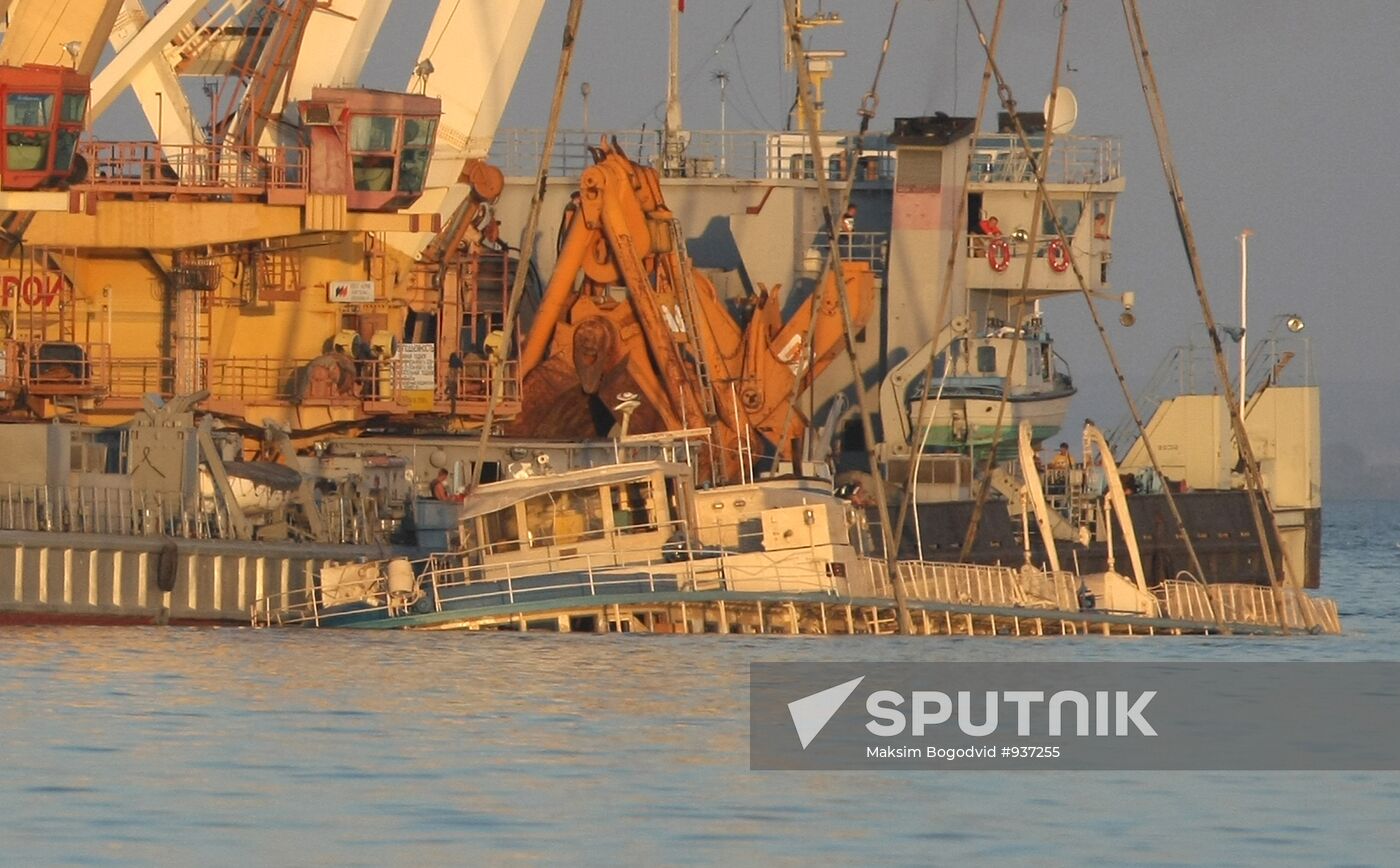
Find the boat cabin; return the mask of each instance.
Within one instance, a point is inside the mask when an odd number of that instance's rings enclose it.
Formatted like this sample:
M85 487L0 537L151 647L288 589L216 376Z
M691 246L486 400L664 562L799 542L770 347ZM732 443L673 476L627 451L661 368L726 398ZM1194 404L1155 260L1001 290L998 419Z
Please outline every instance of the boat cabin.
M352 88L313 88L312 98L298 104L302 123L309 135L310 194L346 195L348 209L354 211L392 212L408 206L422 195L441 112L441 100L421 95Z
M568 566L581 569L663 559L663 546L683 533L689 522L688 466L656 462L641 462L527 477L482 485L469 497L460 518L461 553L471 567L530 563L529 573Z
M83 133L90 90L90 80L87 75L59 66L28 64L22 66L0 66L0 99L3 103L3 136L5 145L0 154L0 190L33 190L58 187L75 174L74 159L79 137Z

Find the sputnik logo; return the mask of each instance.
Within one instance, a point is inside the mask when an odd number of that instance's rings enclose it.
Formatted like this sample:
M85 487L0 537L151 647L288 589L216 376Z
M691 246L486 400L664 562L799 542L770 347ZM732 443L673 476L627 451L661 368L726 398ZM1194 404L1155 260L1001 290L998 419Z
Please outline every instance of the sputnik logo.
M804 751L829 722L863 680L865 676L856 678L788 703L789 713Z

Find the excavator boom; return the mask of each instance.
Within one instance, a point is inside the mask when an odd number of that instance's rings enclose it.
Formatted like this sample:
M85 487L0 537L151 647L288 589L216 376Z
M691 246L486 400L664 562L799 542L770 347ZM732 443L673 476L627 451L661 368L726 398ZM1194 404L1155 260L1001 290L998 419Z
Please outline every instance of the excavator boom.
M643 405L630 416L629 432L644 433L702 425L711 427L714 476L723 480L742 478L740 443L749 441L751 430L785 457L807 424L790 404L835 355L844 337L838 283L831 275L789 321L781 321L777 292L760 291L745 322L737 322L711 283L689 260L680 223L666 206L656 170L629 161L615 143L595 150L595 164L582 174L577 209L521 351L524 412L512 429L521 436L584 437L607 434L628 394L641 397ZM863 327L874 301L874 278L866 263L847 263L843 272L855 328Z

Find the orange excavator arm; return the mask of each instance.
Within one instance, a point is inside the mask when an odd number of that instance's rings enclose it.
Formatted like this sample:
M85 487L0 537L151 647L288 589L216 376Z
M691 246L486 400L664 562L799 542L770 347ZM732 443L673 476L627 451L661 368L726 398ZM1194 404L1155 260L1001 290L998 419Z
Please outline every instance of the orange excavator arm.
M648 410L633 416L632 432L707 424L717 449L714 464L724 480L738 477L739 444L748 427L786 456L807 422L786 408L833 358L845 336L835 281L831 276L789 322L782 323L775 294L762 293L746 326L736 322L712 285L689 261L677 220L664 203L656 170L633 163L614 146L601 146L580 181L581 202L520 353L526 408L515 433L587 436L564 429L588 417L580 396L594 396L611 409L623 390L642 393ZM872 308L875 284L868 264L848 263L843 270L855 328L863 327ZM619 300L616 287L625 287L625 300Z

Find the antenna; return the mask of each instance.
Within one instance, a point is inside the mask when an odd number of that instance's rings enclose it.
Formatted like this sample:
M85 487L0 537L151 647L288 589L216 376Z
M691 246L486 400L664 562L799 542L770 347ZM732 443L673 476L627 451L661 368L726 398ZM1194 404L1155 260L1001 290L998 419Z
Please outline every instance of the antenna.
M1046 117L1046 126L1054 135L1064 135L1072 131L1077 120L1078 112L1077 98L1067 86L1058 86L1052 96L1048 96L1045 102L1043 111ZM1051 117L1051 106L1054 101L1054 118Z

